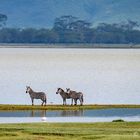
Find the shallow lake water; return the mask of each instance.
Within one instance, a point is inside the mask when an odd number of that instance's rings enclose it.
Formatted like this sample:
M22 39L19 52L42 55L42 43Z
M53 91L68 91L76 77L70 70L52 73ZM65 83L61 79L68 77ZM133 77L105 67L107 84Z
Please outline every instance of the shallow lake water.
M140 104L140 85L139 87L140 79L140 49L66 49L62 49L25 48L0 48L0 104L31 104L31 101L29 95L25 93L25 89L26 85L30 85L35 91L43 91L47 94L48 100L47 104L62 104L62 100L60 96L56 94L56 90L59 86L64 89L68 87L72 89L72 90L81 91L84 93L84 103L87 104ZM41 104L41 102L35 99L35 104ZM70 104L70 100L67 100L67 104Z
M119 109L114 108L116 109L102 109L86 110L60 110L54 111L42 110L32 110L16 111L0 111L0 118L3 117L133 117L135 116L140 117L140 109L135 108L137 109L132 108L134 109L118 108Z
M116 119L122 119L126 121L140 121L140 109L125 109L119 108L121 109L104 109L86 110L69 110L61 111L63 110L54 111L38 110L12 111L0 111L0 123L15 123L34 122L74 122L110 122Z

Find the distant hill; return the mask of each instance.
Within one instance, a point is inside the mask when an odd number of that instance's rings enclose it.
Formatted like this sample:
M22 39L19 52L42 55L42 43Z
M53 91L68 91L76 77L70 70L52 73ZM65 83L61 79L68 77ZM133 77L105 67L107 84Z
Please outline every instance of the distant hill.
M57 17L59 17L63 15L72 15L88 21L96 25L97 23L104 22L108 23L125 21L128 19L140 22L140 15L139 17L140 9L140 0L0 0L0 13L5 14L8 16L7 27L22 27L20 28L29 27L35 27L37 28L44 27L48 28L53 26L54 20Z

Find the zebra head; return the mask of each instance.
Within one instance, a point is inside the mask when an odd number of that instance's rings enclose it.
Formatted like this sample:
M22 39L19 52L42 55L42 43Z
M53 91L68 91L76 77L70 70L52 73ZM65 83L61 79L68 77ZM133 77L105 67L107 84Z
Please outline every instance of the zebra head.
M56 94L60 94L58 93L64 92L64 90L60 88L58 88Z
M31 90L30 86L26 86L26 93L29 93L30 89Z
M70 93L70 88L66 88L66 92L69 93Z

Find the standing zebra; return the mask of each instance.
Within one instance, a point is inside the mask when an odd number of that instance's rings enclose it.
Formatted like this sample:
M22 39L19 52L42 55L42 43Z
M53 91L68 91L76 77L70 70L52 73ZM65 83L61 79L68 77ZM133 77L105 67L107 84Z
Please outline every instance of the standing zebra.
M68 93L63 90L62 88L58 88L56 92L56 94L60 94L63 100L63 105L66 105L66 99L70 99L71 98Z
M81 105L83 105L83 93L81 92L73 91L68 88L66 88L66 91L72 99L72 101L71 105L73 105L73 99L75 103L74 105L77 105L77 101L79 98L80 104Z
M31 89L30 86L26 86L26 93L29 93L30 97L31 97L32 105L34 105L34 99L41 99L42 100L42 104L41 104L43 107L44 102L46 106L46 102L47 98L46 100L46 94L43 92L36 92Z

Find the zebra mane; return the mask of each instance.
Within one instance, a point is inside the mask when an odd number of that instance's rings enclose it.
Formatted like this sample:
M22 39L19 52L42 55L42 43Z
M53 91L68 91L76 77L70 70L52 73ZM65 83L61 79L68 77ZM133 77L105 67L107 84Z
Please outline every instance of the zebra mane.
M65 91L61 88L57 88L60 89L62 90L63 93Z
M32 88L29 86L26 87L29 88L31 92L34 92Z

